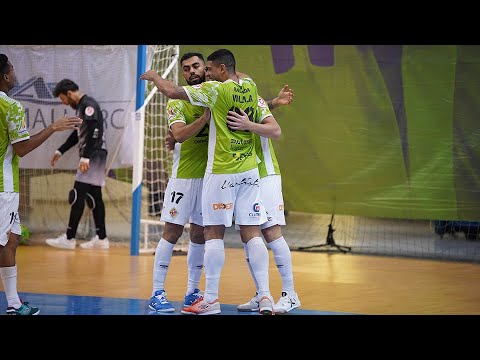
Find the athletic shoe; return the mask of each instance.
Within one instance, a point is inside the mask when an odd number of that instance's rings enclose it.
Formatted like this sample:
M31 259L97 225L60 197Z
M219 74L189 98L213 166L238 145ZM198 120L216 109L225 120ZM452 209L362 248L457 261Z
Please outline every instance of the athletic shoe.
M53 247L58 248L72 250L74 250L76 246L76 239L74 238L67 240L66 234L62 234L56 238L52 238L46 239L46 244Z
M259 313L262 315L273 315L275 314L273 310L273 304L274 302L272 297L270 296L264 296L260 299L259 304Z
M7 316L8 315L37 315L41 312L40 311L38 307L29 306L31 305L27 302L23 302L22 300L22 304L17 310L13 307L8 307L6 311Z
M274 305L274 309L275 313L286 313L291 311L292 310L301 306L301 304L297 293L293 292L293 293L282 292L279 301Z
M149 305L148 305L150 309L155 311L158 312L174 312L175 310L174 306L167 300L166 296L166 292L163 290L157 290L154 295L150 298Z
M254 312L259 311L259 303L257 297L258 293L257 292L253 298L248 302L237 306L237 310L241 312Z
M209 315L218 314L222 311L218 299L217 299L211 303L205 301L201 295L190 307L185 307L180 311L184 314L193 315Z
M109 249L109 241L107 237L102 240L99 239L98 235L95 236L88 241L81 244L79 246L83 249Z
M196 289L191 293L189 294L184 297L184 302L183 307L188 307L192 305L198 298L203 296L202 292L198 289Z

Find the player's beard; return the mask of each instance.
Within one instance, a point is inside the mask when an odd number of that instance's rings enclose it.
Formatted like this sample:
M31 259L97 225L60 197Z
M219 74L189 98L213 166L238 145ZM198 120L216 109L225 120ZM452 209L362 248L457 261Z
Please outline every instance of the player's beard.
M192 80L189 79L191 79L190 77L187 81L187 84L190 85L190 86L199 84L205 82L205 75L196 77Z

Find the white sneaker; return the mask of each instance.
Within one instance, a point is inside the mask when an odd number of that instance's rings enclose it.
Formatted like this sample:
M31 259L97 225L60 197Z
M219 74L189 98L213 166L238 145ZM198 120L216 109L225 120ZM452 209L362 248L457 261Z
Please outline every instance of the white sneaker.
M259 310L259 303L257 299L257 292L253 298L248 302L237 306L237 310L240 312L255 312Z
M261 315L275 315L273 307L274 302L272 296L263 296L259 301L259 310L258 310Z
M80 244L81 249L109 249L109 242L108 238L101 240L97 237L99 236L97 235L94 237L89 241Z
M274 309L275 313L286 313L291 311L292 310L301 306L301 304L297 293L293 292L293 293L282 292L279 301L274 305Z
M74 238L67 240L66 234L63 234L59 236L60 237L46 239L46 244L53 247L58 248L65 249L74 250L76 246L76 239Z

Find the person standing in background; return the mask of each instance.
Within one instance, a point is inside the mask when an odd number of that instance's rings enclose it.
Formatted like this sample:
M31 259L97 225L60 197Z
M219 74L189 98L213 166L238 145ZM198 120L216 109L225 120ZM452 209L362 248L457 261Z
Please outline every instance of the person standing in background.
M97 101L93 98L80 91L78 85L70 79L63 79L56 86L53 92L55 97L59 97L63 104L68 105L77 111L78 116L84 120L81 126L70 135L63 145L56 150L51 160L52 168L61 156L75 145L78 144L80 159L73 188L69 193L68 200L71 208L68 226L66 232L55 238L46 239L46 244L56 248L74 250L76 246L76 233L86 202L92 210L97 235L79 246L83 249L109 249L109 241L106 234L105 217L105 208L101 189L105 185L107 153L104 128L104 121L101 109Z

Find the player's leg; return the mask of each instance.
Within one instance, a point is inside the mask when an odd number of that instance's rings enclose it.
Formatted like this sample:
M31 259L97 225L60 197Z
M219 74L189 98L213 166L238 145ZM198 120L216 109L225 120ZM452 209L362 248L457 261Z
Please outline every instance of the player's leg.
M205 292L203 298L193 304L189 307L182 309L182 313L204 315L213 314L217 314L221 312L219 300L219 282L225 259L224 244L223 240L226 226L231 226L233 218L233 209L235 198L236 189L230 187L222 188L222 184L226 181L234 181L236 174L216 174L206 173L203 180L202 203L202 207L203 223L205 227L205 248L204 259L205 281Z
M190 240L187 255L188 276L187 281L187 289L185 294L183 307L187 307L193 304L197 299L203 295L199 288L200 280L204 264L205 243L204 232L204 227L190 222Z
M8 306L6 313L12 315L36 315L41 311L36 307L30 306L28 302L23 302L19 297L17 290L17 277L16 250L19 244L21 231L20 219L18 213L19 197L19 193L0 193L0 274Z
M281 278L282 284L282 290L280 298L274 306L274 311L277 313L285 313L301 306L299 298L294 288L294 279L293 275L291 251L287 243L282 234L280 225L274 225L262 230L265 239L268 247L272 250L275 262Z
M294 279L293 275L291 251L282 233L281 227L286 224L284 210L284 206L281 181L281 175L272 175L262 178L260 182L262 197L268 216L268 221L261 225L262 232L268 246L272 251L276 265L281 277L282 285L282 289L281 296L278 302L273 306L276 313L284 313L300 307L300 301L294 287Z
M54 247L63 249L74 250L76 245L76 240L75 238L78 226L84 210L87 193L90 187L90 184L84 183L76 180L74 183L73 189L69 191L68 197L68 201L71 207L68 225L66 233L59 236L60 237L47 239L46 240L47 245Z
M86 195L86 203L92 210L93 217L96 229L96 234L93 238L88 241L81 244L80 247L83 249L109 249L109 240L106 235L105 216L105 207L102 194L102 187L97 185L91 185Z
M258 312L259 308L258 297L258 284L253 272L251 264L250 265L249 254L247 244L242 242L243 247L244 249L246 261L251 274L255 284L255 287L256 291L253 297L248 301L244 303L237 306L237 310L243 312Z
M175 310L174 306L168 301L165 289L165 282L172 256L174 247L183 232L184 226L167 222L166 221L162 236L157 245L155 252L153 270L153 283L152 294L149 303L149 309L159 312L174 312Z
M252 274L258 286L258 292L259 312L266 315L273 315L273 299L270 293L269 286L269 275L268 271L269 263L269 257L268 250L263 241L259 225L267 221L265 210L261 198L260 187L243 185L238 192L234 210L235 214L235 221L240 227L240 233L243 243L246 244ZM259 180L258 169L253 169L241 174L236 174L240 177L236 179L236 183L241 183L243 178L249 178L251 184L259 184Z
M171 312L175 311L174 306L168 301L165 289L165 282L175 245L183 233L184 225L189 221L190 208L192 200L191 196L192 190L192 179L182 179L170 178L165 192L161 217L165 224L161 239L159 241L155 252L153 272L153 283L152 294L149 303L150 309L159 312Z
M92 212L96 230L96 235L88 241L81 244L80 247L83 249L109 249L109 240L107 237L105 223L105 207L102 195L102 188L105 184L106 176L105 169L106 171L107 151L103 150L96 150L91 154L90 161L90 168L84 173L77 171L76 180L82 183L89 184L88 195L86 193L87 205L91 200L93 203Z
M192 204L192 211L190 219L190 237L189 246L187 254L188 278L187 283L187 288L183 306L186 307L192 305L202 294L199 289L199 284L204 263L205 243L202 210L202 190L203 178L201 179L193 179L194 200Z

